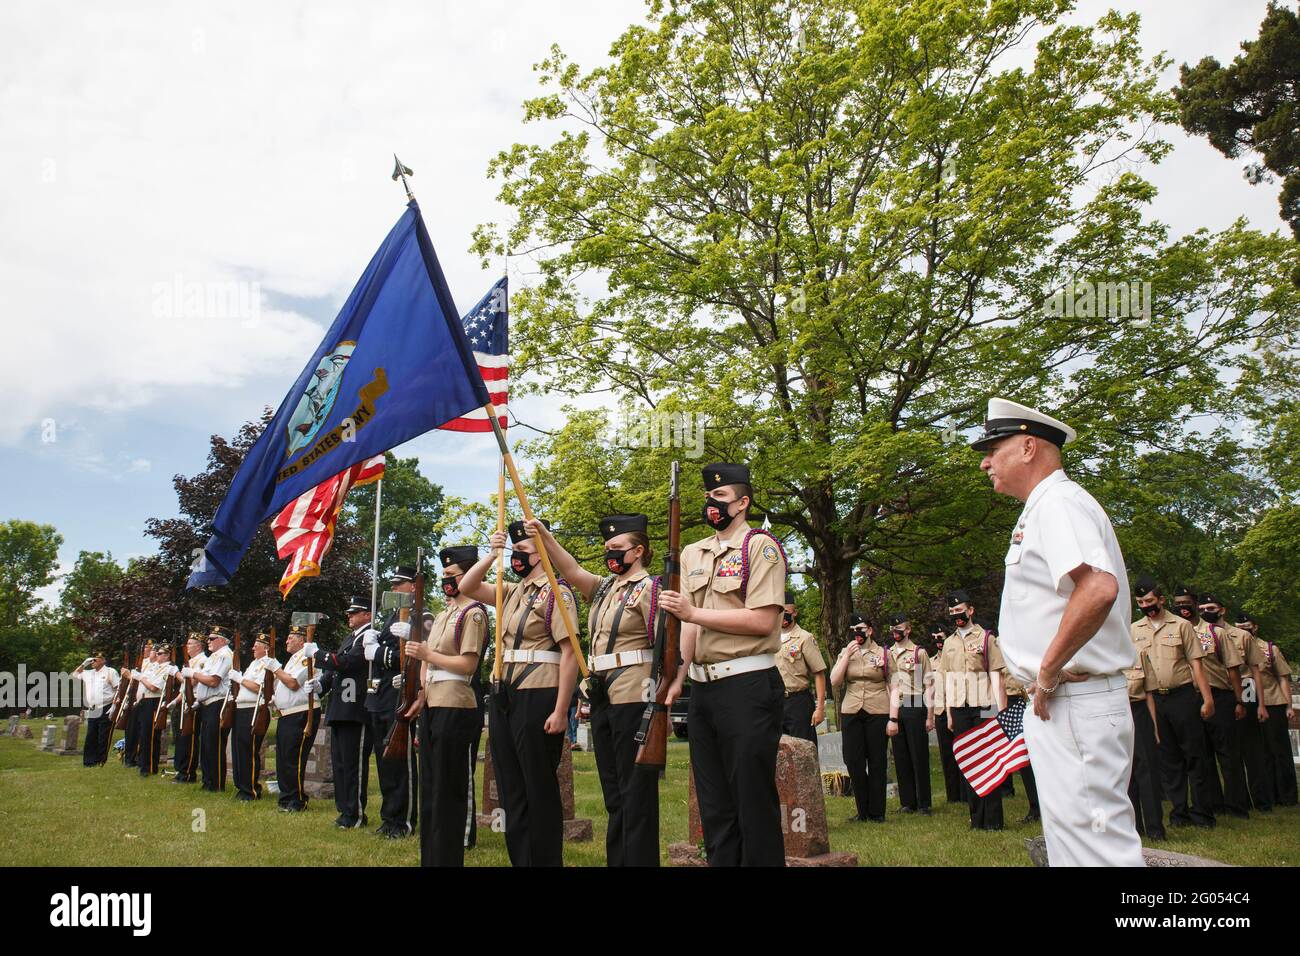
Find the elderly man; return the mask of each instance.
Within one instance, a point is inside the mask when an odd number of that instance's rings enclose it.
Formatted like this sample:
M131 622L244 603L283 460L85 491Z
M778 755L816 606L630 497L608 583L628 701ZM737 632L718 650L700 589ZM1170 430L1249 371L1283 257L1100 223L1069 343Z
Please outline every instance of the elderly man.
M995 491L1026 502L1009 541L1000 618L1002 652L1011 674L1026 685L1034 704L1025 714L1024 733L1038 781L1043 828L1051 865L1142 866L1141 846L1127 789L1133 760L1134 730L1124 672L1136 663L1127 607L1128 582L1123 558L1109 518L1096 500L1062 471L1061 448L1076 436L1069 426L1027 406L996 398L990 400L984 434L970 446L985 453L980 468L989 474Z

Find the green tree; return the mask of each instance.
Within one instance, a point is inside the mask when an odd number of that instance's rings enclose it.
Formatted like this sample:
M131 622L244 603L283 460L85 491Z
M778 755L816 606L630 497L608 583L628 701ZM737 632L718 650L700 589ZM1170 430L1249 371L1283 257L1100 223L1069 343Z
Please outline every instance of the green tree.
M58 549L64 540L53 526L21 520L0 521L0 627L12 627L27 618L37 604L36 591L54 583L58 560Z
M1175 90L1182 126L1192 134L1203 136L1226 157L1237 158L1244 149L1259 155L1263 163L1247 167L1247 179L1255 184L1267 179L1264 168L1284 178L1279 198L1280 216L1289 223L1296 238L1300 238L1300 89L1296 88L1300 70L1300 20L1294 10L1271 2L1256 40L1241 42L1242 52L1226 67L1213 57L1205 57L1194 67L1182 64L1180 84Z
M1300 307L1289 277L1297 259L1293 243L1235 226L1176 239L1143 212L1155 192L1139 171L1170 148L1150 131L1176 114L1172 97L1157 88L1164 58L1143 59L1136 15L1108 14L1092 25L1066 25L1067 0L859 0L650 2L648 24L629 27L612 45L610 65L584 73L557 48L538 67L546 92L525 104L525 118L557 129L550 144L515 144L489 164L517 221L509 229L480 226L473 247L487 259L506 249L535 258L540 281L513 296L515 364L558 393L610 391L624 410L708 415L704 460L743 458L753 465L759 512L795 550L808 552L825 635L842 635L853 602L925 608L954 583L1000 591L1002 555L1018 505L994 495L962 440L994 393L1060 410L1081 432L1066 465L1089 486L1135 470L1141 451L1178 449L1198 416L1227 410L1233 399L1221 373L1293 333ZM661 511L670 456L662 448L608 438L587 416L574 416L559 433L539 440L539 505L584 530L598 507ZM699 480L688 470L684 513L698 529ZM1119 282L1148 282L1146 307L1117 295Z
M397 564L414 564L417 548L423 548L427 559L436 561L435 551L441 544L440 527L446 507L442 488L421 475L418 458L402 458L388 454L382 482L379 556L381 581ZM367 549L367 556L373 552L376 484L372 484L350 491L345 511Z

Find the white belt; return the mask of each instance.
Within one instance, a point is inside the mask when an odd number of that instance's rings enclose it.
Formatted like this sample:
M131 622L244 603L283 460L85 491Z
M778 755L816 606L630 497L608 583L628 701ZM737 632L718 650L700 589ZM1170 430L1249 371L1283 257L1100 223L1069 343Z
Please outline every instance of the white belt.
M557 651L528 650L528 651L507 649L502 652L502 663L544 663L559 664L561 660L561 653Z
M692 662L689 668L689 675L692 681L709 682L749 672L764 670L776 667L775 654L759 654L711 664L700 665Z
M284 709L280 709L280 716L285 717L293 715L298 713L307 711L309 707L308 702L300 705L295 706Z
M1126 678L1122 675L1114 675L1106 677L1094 677L1084 681L1070 682L1063 680L1052 692L1051 697L1074 696L1092 694L1121 689L1127 689L1128 683Z
M432 683L453 681L457 682L470 683L471 677L468 675L457 674L446 670L438 669L430 669L426 676L428 683Z
M604 672L631 665L653 663L653 651L649 649L639 649L632 651L627 651L610 654L600 655L590 658L589 663L590 670L596 672Z

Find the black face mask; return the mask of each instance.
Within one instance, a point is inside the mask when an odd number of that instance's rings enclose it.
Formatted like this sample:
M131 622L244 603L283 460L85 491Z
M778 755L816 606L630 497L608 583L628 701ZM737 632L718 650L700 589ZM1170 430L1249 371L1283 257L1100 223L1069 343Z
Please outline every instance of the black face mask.
M1158 602L1151 605L1141 607L1140 610L1149 617L1155 617L1160 613L1161 609Z
M620 575L628 571L632 566L626 559L627 551L631 549L615 550L606 549L604 557L606 568L611 572L617 575Z
M525 578L532 571L535 566L535 555L515 549L511 551L510 564L512 572L520 579Z
M704 522L717 531L725 530L734 520L735 516L731 515L727 510L730 503L719 501L711 496L707 496L702 512ZM715 513L717 517L711 517L711 512Z
M1192 621L1196 616L1196 609L1190 606L1180 605L1175 608L1177 614L1187 620Z
M1216 611L1202 611L1200 615L1202 619L1209 623L1217 623L1220 619L1220 612Z
M454 597L458 595L459 591L456 577L445 576L441 578L441 586L444 594L448 597Z
M792 614L788 612L783 612L782 618L783 620L783 626L788 627L792 625L794 620Z
M967 614L950 614L949 616L950 620L956 627L961 628L966 626L969 619Z
M900 643L904 641L907 638L902 629L892 629L891 634L894 641Z

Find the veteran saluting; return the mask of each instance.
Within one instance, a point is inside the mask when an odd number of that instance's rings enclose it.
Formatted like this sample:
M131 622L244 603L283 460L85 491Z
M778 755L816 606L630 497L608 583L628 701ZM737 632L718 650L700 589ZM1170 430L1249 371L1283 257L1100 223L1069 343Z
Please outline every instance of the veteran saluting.
M1128 580L1122 555L1108 515L1088 492L1067 477L1061 465L1061 448L1076 437L1073 429L1056 419L1013 401L990 399L984 434L970 446L985 453L980 468L989 474L995 490L1026 502L1009 541L999 624L1001 649L1010 672L1027 686L1034 705L1025 713L1024 732L1039 788L1044 835L1051 865L1142 866L1141 846L1127 792L1134 747L1134 730L1124 672L1136 663L1127 607Z

